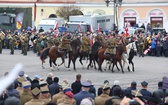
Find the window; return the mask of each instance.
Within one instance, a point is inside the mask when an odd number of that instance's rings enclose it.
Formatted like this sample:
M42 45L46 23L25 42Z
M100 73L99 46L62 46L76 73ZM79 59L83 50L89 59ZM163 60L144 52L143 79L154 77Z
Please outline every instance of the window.
M97 23L100 23L101 21L102 20L97 20Z
M102 22L105 22L105 20L102 20Z
M109 22L110 20L111 19L106 19L106 22Z

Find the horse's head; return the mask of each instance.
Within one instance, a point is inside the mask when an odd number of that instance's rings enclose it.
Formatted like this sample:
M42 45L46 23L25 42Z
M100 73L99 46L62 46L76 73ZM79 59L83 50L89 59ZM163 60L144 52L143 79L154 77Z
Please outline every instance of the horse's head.
M104 44L103 43L99 41L96 41L94 44L95 46L100 47Z
M71 43L71 46L74 47L81 46L82 44L82 43L79 38L74 39Z

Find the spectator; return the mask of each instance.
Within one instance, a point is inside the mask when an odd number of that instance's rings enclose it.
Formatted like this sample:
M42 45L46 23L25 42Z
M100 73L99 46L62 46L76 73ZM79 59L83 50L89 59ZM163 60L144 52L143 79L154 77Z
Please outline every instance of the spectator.
M141 82L142 90L141 88L140 92L143 96L143 99L147 100L149 97L153 97L152 96L151 92L147 90L148 83L146 81L142 81L144 82Z
M23 77L21 77L17 79L18 83L18 87L16 89L20 94L23 90L22 86L22 82L28 81Z
M25 105L44 105L44 103L39 100L39 98L41 91L40 92L39 88L35 87L37 88L32 89L31 91L33 98L33 99L25 103Z
M51 95L51 97L56 94L59 93L59 86L58 81L59 83L59 78L57 77L55 77L53 82L50 86L49 84L49 92Z
M105 105L106 100L110 99L112 97L109 96L110 92L110 87L108 83L104 84L104 85L102 89L104 89L101 91L103 91L101 95L96 97L95 98L95 105Z
M31 83L31 89L36 88L34 87L39 87L39 83L40 77L37 75L35 75L33 81Z
M102 87L104 86L102 86L98 88L98 96L102 94L103 87L102 89ZM108 83L109 85L109 81L107 79L106 81L105 79L104 84Z
M40 87L41 92L39 100L43 102L44 102L45 105L50 102L51 102L51 98L49 92L48 86L46 85L42 87Z
M120 88L121 91L122 90L120 86L120 83L117 79L115 82L114 80L114 85L112 87L110 92L110 96L114 96L113 91L114 88L116 87ZM120 91L119 95L120 93L119 97L122 97L123 93L124 92Z
M76 94L81 91L81 86L82 88L81 81L81 74L77 74L76 77L76 81L74 83L73 82L71 86L73 94Z
M14 83L13 83L7 88L7 92L6 92L9 96L13 97L11 96L14 96L19 99L20 99L20 95L18 91L15 89L14 88Z
M131 81L131 86L126 89L125 88L124 95L125 96L126 96L130 98L132 98L133 97L131 93L132 93L132 90L136 90L137 83L134 81L132 83Z
M24 81L26 82L22 82L23 91L22 91L20 95L21 95L20 98L20 100L21 104L19 105L25 105L25 103L29 101L33 98L30 94L30 90L31 84L29 81Z
M61 85L59 85L59 93L58 93L54 95L53 94L52 101L53 103L57 104L57 101L66 95L63 93L63 89Z
M82 100L82 99L86 98L90 98L89 97L93 99L94 99L94 95L89 93L89 91L91 84L88 82L85 81L81 83L82 85L82 90L74 96L74 98L76 101L76 105L80 105L80 104Z
M20 105L20 100L18 98L14 97L10 97L6 99L4 103L4 105Z
M151 55L154 56L156 55L156 43L154 39L153 39L151 43Z
M44 32L44 29L41 27L40 26L39 33Z
M117 86L113 87L112 91L114 92L112 92L113 94L112 98L108 99L105 103L105 105L119 105L122 99L121 94L120 94L122 91L120 87Z
M93 86L91 80L87 80L87 82L89 82L91 84L89 92L94 94L96 97L96 90L94 86L94 84Z
M153 92L153 96L157 102L157 104L162 105L164 104L162 100L162 99L164 96L164 92L162 88L163 84L162 82L158 82L158 89Z
M144 23L143 23L140 28L143 28L145 31L145 27Z
M94 102L95 101L91 98L86 98L82 99L82 100L80 105L95 105Z
M71 105L76 105L76 101L74 99L74 95L71 91L67 91L66 93L65 91L65 96L63 97L64 99L65 100L61 103L57 105L68 105L66 104Z
M53 83L53 74L51 73L49 73L46 80L49 86L50 85Z

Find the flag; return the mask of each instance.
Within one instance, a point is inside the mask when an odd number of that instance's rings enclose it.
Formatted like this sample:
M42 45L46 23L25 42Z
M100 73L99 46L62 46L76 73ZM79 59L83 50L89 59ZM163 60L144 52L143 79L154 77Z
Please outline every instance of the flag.
M17 14L16 17L16 28L20 30L22 28L22 24L24 16L24 12L21 12Z
M58 22L57 22L54 27L54 30L58 29Z
M78 24L78 29L80 33L82 31L81 24Z

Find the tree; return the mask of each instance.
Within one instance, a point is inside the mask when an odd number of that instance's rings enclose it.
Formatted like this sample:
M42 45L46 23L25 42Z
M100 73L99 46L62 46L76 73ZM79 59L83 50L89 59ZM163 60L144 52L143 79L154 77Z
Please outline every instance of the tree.
M62 17L66 20L69 21L69 16L76 15L83 15L82 11L81 13L81 8L77 6L71 5L73 6L64 6L60 7L56 10L56 14L60 17Z

